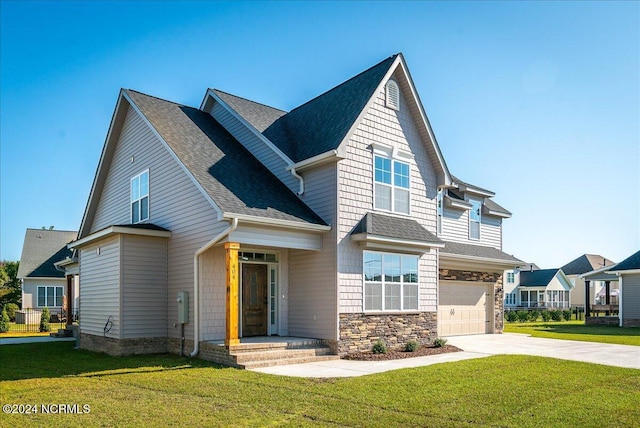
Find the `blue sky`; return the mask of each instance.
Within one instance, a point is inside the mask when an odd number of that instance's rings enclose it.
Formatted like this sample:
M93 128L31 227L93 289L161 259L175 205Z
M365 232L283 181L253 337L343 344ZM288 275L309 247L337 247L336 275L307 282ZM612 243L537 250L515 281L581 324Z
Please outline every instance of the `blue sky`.
M450 170L462 180L496 191L495 200L513 212L513 218L504 221L503 250L544 267L557 267L584 253L597 253L619 262L640 248L640 6L638 2L241 2L0 2L0 128L1 135L0 206L0 259L19 260L25 228L51 226L63 230L78 230L120 87L128 88L197 107L210 86L288 111L395 53L403 53Z

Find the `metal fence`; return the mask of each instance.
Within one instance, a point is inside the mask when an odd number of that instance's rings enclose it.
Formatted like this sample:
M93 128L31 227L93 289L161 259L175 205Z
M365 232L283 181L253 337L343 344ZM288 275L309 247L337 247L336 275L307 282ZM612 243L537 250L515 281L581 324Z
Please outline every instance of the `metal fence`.
M7 311L10 319L9 326L9 333L23 333L40 332L40 326L43 309L37 308L29 308L25 309L17 309L14 311ZM49 322L50 332L56 332L60 329L66 328L68 316L71 316L71 323L78 323L78 314L76 310L70 312L60 308L49 308L50 315Z

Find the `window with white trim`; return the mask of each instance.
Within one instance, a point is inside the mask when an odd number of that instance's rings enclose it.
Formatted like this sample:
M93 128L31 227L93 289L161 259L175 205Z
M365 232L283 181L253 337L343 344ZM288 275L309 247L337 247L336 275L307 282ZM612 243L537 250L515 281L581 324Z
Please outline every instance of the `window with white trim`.
M63 307L63 287L59 286L37 286L37 295L38 307Z
M443 190L439 189L437 193L437 235L440 236L442 232L442 228L443 206Z
M406 214L410 214L410 164L386 157L378 155L374 155L374 179L375 183L374 196L374 208L399 213Z
M513 284L515 281L515 273L513 272L507 272L506 282L510 284Z
M364 293L364 311L413 311L418 310L418 256L366 251L365 250L363 271L365 292Z
M400 94L398 84L393 80L389 80L386 85L386 105L387 107L395 110L399 110L400 106Z
M131 223L134 224L149 220L149 169L131 179L131 190L130 194L131 206Z
M469 203L471 204L471 209L469 215L469 238L475 240L479 240L480 238L481 209L482 204L481 200L469 199Z

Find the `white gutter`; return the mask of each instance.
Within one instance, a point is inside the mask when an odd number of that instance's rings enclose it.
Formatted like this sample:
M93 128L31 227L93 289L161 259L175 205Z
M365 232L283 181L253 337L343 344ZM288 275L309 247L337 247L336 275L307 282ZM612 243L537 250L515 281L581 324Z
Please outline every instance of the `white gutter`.
M204 245L204 246L197 250L194 256L194 347L193 351L190 355L190 357L195 357L199 352L199 257L223 238L229 235L234 231L235 231L238 225L238 218L233 218L229 227L220 233L210 241Z
M296 195L301 195L303 194L305 189L304 185L304 181L303 177L298 174L294 168L290 166L288 169L290 168L290 172L292 176L293 176L299 180L299 190Z

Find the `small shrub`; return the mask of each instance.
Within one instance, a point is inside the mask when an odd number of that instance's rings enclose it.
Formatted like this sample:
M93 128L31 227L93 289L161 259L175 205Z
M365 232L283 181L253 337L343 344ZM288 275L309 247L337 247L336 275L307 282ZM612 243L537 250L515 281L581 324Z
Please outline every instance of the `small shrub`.
M546 310L541 312L541 315L544 322L547 322L551 320L551 311L548 311Z
M552 310L551 313L551 317L553 321L561 321L563 315L561 310Z
M405 344L405 348L404 348L406 352L414 352L419 348L419 344L417 341L411 340Z
M441 338L436 338L433 343L435 347L442 347L446 345L447 341L447 339Z
M0 333L5 333L9 331L9 324L10 320L8 315L7 312L6 307L4 307L0 316Z
M515 311L510 310L505 312L505 320L508 322L513 322L517 321L517 312Z
M46 307L42 310L39 331L42 332L49 332L51 329L49 322L50 320L50 313L49 309Z
M540 314L540 312L536 310L534 310L529 312L529 321L534 322L539 318Z
M521 310L517 311L517 318L518 322L527 322L529 319L529 312L524 310Z
M565 321L570 321L572 316L572 314L571 310L567 309L568 310L563 310L562 313L563 317Z
M15 314L18 309L19 311L19 307L17 304L13 303L9 303L5 305L5 308L10 319L10 321L15 321Z
M384 354L387 352L387 348L383 341L379 339L373 346L371 351L375 354Z

